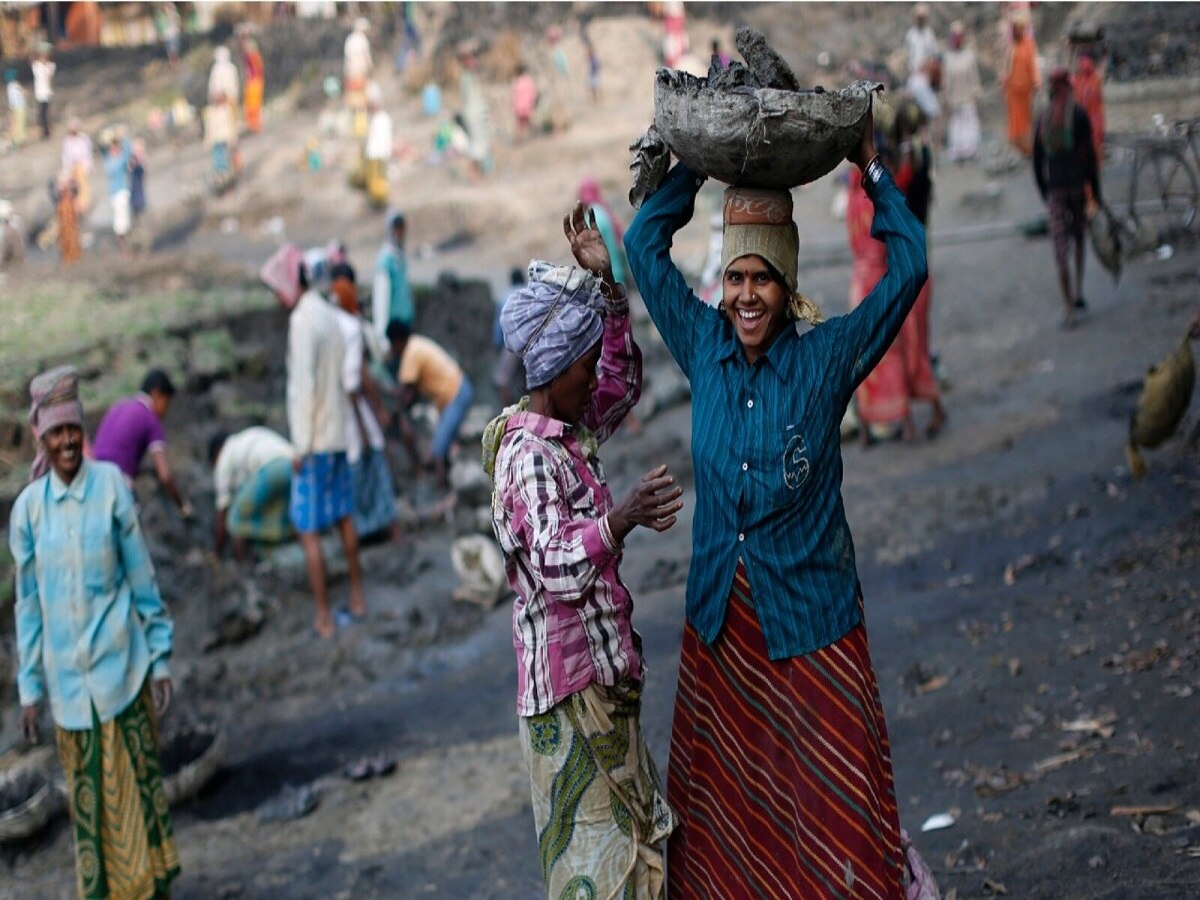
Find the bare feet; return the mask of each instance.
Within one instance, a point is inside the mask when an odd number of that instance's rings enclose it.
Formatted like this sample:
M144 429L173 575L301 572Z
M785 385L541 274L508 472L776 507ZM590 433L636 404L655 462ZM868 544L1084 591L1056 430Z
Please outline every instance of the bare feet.
M350 614L356 618L364 618L367 614L367 610L361 585L355 587L352 586L350 591L349 608Z
M945 424L947 416L944 408L939 401L934 403L932 418L926 429L926 439L934 439L941 431Z
M915 427L912 421L911 417L906 417L903 421L901 427L901 434L902 440L906 443L912 443L916 441L917 436Z
M327 612L318 614L314 622L313 628L315 633L320 637L327 640L333 638L336 633L336 627L331 614Z

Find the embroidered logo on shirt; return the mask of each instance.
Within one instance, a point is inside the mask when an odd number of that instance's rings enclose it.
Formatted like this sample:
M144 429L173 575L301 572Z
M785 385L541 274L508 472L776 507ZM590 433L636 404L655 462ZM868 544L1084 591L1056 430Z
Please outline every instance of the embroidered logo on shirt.
M791 490L797 490L804 484L810 474L810 465L807 455L807 445L802 435L796 433L787 443L783 456L783 473L785 486Z

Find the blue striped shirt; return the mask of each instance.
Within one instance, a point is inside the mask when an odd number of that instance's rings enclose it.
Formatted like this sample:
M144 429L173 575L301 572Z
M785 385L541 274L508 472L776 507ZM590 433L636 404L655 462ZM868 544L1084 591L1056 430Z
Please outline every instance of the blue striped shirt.
M891 345L927 276L925 233L887 172L869 192L876 206L871 236L886 243L888 271L859 307L803 333L787 327L754 365L749 365L731 324L724 315L696 298L669 256L674 233L692 218L695 196L704 179L678 164L655 194L648 198L626 234L626 248L631 270L654 322L692 387L692 449L696 487L692 557L687 586L687 618L709 644L720 634L737 560L743 557L771 659L799 656L835 642L860 622L855 552L841 497L842 470L839 425L854 391Z
M48 693L55 723L66 730L88 730L93 726L92 708L103 723L112 720L135 700L149 674L152 678L169 678L168 659L172 646L172 621L159 593L130 492L119 468L107 462L85 461L70 485L64 485L53 471L28 485L15 501L11 514L9 539L16 566L16 623L18 658L18 691L21 705L36 704Z

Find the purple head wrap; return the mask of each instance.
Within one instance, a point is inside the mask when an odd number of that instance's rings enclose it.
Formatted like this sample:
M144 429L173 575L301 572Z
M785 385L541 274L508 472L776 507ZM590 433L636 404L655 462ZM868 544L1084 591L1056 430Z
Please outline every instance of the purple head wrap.
M509 297L500 316L506 348L521 358L525 366L528 389L543 387L565 371L599 341L603 332L602 303L597 280L583 269L533 261L529 266L529 282Z

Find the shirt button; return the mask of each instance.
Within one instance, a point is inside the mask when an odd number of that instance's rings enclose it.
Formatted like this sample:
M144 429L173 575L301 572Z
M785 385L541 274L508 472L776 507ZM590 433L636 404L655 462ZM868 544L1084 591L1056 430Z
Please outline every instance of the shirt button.
M749 399L747 402L747 407L749 408L753 408L754 404L754 403L753 399Z
M743 462L742 467L741 467L743 471L747 471L749 467L747 462Z
M745 538L745 537L744 533L739 533L738 538L739 542L744 542Z

